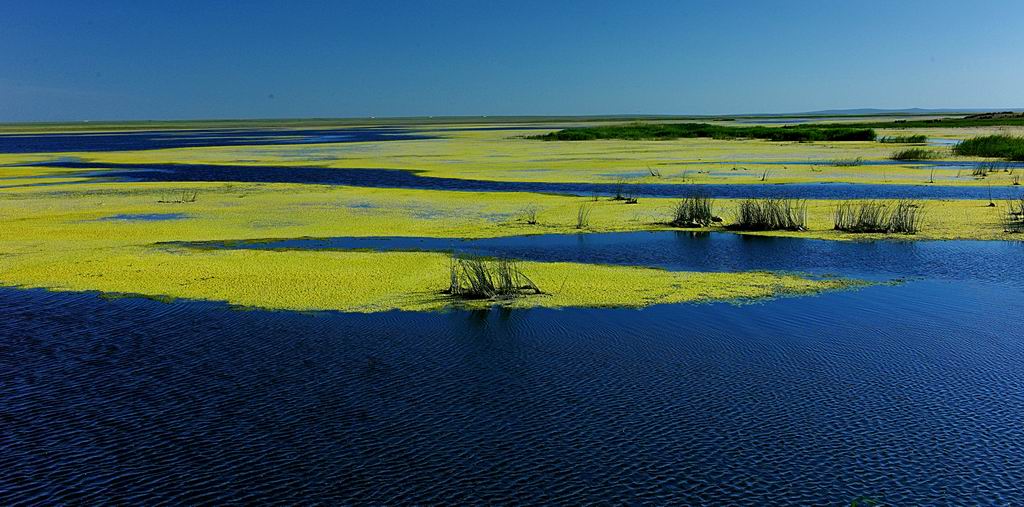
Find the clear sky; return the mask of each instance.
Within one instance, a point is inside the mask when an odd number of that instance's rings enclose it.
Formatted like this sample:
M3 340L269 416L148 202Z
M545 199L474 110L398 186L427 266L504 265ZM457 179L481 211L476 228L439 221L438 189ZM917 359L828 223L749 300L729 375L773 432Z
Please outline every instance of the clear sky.
M0 0L0 121L203 118L334 117L440 115L715 114L754 112L790 112L837 108L1024 108L1024 0L922 1L913 0L617 1L584 0L508 1L284 1L165 0L161 1Z

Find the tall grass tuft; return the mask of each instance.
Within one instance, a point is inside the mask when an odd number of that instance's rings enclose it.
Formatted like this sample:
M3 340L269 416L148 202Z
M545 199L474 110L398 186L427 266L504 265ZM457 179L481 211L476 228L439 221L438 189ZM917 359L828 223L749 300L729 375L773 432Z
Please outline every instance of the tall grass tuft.
M851 159L837 159L830 161L829 165L837 167L851 167L863 165L863 157L858 157Z
M445 293L461 299L509 299L525 295L542 293L535 283L521 271L517 261L506 259L491 260L475 257L461 257L452 255L449 272L450 280L449 286Z
M1019 233L1024 232L1024 197L1021 197L1016 200L1012 200L1007 203L1007 210L1003 218L1004 232Z
M752 231L783 230L798 231L806 229L806 204L803 200L767 198L752 198L740 202L736 222L728 227L732 229Z
M924 143L928 140L926 135L906 135L902 136L884 136L879 138L878 142L882 143L897 144L919 144Z
M1004 134L994 134L996 135L981 136L965 140L957 144L953 149L955 154L964 156L995 157L1018 161L1024 161L1024 137L1013 136Z
M669 225L677 227L689 228L700 227L706 227L716 220L713 211L714 202L711 198L703 196L690 196L682 199L673 210L673 217Z
M578 208L577 212L576 223L575 225L576 229L583 229L589 227L589 219L592 208L590 204L586 203L581 203Z
M890 159L895 160L926 160L938 158L939 156L936 152L921 148L911 148L896 152L891 155Z
M850 201L839 204L836 208L834 214L834 230L856 233L891 233L914 234L920 230L922 218L921 207L918 203L910 200L886 201L872 201L856 202Z

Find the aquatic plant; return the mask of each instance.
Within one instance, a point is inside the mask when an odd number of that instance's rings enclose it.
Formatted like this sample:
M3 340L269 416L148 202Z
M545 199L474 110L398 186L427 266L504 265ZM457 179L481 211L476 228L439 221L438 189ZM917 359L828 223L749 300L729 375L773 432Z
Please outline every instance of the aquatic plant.
M834 230L855 233L891 233L914 234L919 231L922 219L921 208L920 204L909 200L887 201L850 201L841 203L835 208L834 217Z
M927 136L923 135L904 135L902 136L884 136L879 138L878 142L882 143L901 144L916 144L925 143L927 140Z
M523 209L520 213L520 219L524 222L529 225L536 225L538 222L537 216L539 211L536 206L531 205Z
M1007 209L1003 217L1004 232L1017 233L1024 232L1024 195L1016 200L1012 200L1007 203Z
M589 219L592 208L590 204L586 203L581 203L578 208L577 212L576 223L575 225L576 229L581 229L589 227Z
M764 139L774 141L871 141L875 139L875 131L869 128L820 127L803 125L778 127L751 126L747 127L724 126L701 123L642 123L638 123L584 127L574 127L534 136L528 138L550 141L578 141L604 139L643 140L666 140L684 138L743 139Z
M542 293L535 283L521 271L517 261L503 258L492 260L476 257L461 257L453 255L450 261L449 273L450 281L449 286L443 293L462 299L509 299L525 295Z
M164 197L157 201L159 203L191 203L196 201L198 193L197 191L192 191L191 193L187 191L182 191L179 197L176 199L172 197Z
M994 157L1018 161L1024 161L1024 137L1001 134L982 136L964 140L953 147L953 152L958 155L965 156Z
M771 198L751 198L740 202L735 223L730 225L729 229L753 231L783 230L798 231L806 229L806 204L803 200Z
M628 184L625 179L616 180L615 193L611 200L621 201L625 201L626 204L637 204L638 200L632 190L632 185Z
M712 224L718 218L713 215L714 200L705 196L689 196L683 198L675 207L670 225L677 227L691 228L698 227L706 227Z
M907 161L916 160L926 160L939 158L938 153L922 148L911 148L896 152L890 156L890 159L895 160L909 160Z
M829 165L837 167L850 167L863 165L863 157L858 157L851 159L836 159L829 162Z

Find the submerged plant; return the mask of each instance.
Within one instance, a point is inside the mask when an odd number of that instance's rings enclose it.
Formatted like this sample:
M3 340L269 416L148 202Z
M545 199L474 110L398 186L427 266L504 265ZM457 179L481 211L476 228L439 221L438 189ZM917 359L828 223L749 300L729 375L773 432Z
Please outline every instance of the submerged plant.
M521 271L517 261L505 258L493 260L475 257L461 257L453 255L450 260L449 279L449 287L444 292L454 297L470 300L477 299L509 299L525 295L542 293L535 283Z
M707 227L718 218L713 215L713 207L714 203L713 199L703 196L690 196L682 199L676 206L673 211L673 215L670 225L677 227L691 228L698 227Z
M729 228L737 230L759 231L776 230L785 230L798 231L806 229L806 204L803 200L771 198L751 198L740 202L736 220Z

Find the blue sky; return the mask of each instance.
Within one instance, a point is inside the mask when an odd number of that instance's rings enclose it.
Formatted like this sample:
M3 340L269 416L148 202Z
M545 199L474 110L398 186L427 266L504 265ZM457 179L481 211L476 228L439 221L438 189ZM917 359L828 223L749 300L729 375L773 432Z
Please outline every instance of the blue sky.
M436 115L701 114L804 111L837 108L1024 107L1024 2L1016 1L726 1L381 1L89 1L56 2L5 0L0 26L0 121L201 118L335 117Z

